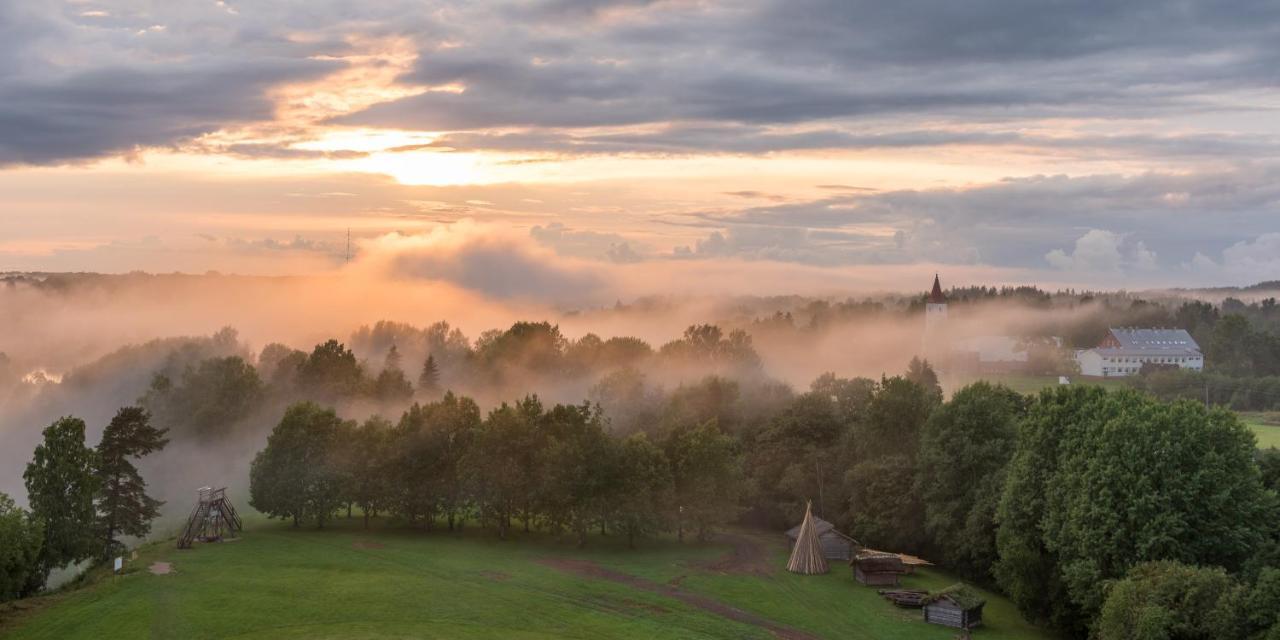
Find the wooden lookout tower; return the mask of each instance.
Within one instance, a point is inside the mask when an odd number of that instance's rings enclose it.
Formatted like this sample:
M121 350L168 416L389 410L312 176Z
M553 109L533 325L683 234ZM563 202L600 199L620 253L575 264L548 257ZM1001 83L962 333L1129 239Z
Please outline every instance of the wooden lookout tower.
M178 548L183 549L191 547L194 541L208 542L221 540L224 536L235 537L238 532L242 530L242 522L232 504L226 499L225 488L201 487L199 491L199 501L193 509L185 526L178 540Z

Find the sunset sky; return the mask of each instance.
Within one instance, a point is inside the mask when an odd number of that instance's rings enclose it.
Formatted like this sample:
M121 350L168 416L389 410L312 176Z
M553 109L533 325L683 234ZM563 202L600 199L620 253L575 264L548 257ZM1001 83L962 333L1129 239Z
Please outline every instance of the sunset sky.
M506 2L184 1L0 0L0 270L318 274L343 268L349 228L357 257L393 245L445 238L462 261L498 237L528 262L509 267L517 278L541 260L671 281L740 272L754 274L741 290L785 289L799 278L841 286L923 287L937 270L956 282L1023 282L1118 287L1251 283L1280 277L1280 8L1275 0L1218 2L859 2L851 0L518 0ZM409 271L430 278L465 280L476 275L436 261Z

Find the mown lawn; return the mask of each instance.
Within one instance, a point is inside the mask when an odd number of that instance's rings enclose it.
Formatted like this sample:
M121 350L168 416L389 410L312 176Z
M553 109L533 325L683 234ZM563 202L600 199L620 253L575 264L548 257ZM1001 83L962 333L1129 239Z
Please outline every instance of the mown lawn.
M1264 448L1275 447L1280 448L1280 413L1270 412L1268 413L1240 413L1241 417L1256 435L1258 448Z
M704 596L815 637L855 639L948 639L955 631L923 624L919 611L893 608L870 588L855 584L846 566L837 566L826 576L802 577L784 571L785 549L779 535L749 533L775 568L760 575L700 567L728 554L729 545L650 542L632 552L615 538L594 538L586 551L539 536L504 542L475 529L462 536L394 530L362 531L357 521L342 522L327 531L295 530L255 517L242 540L178 551L169 542L144 547L123 576L107 577L89 587L52 597L42 606L0 626L0 635L17 639L198 638L771 638L766 628L730 619L660 592L549 567L547 559L571 559L661 585L677 583L680 591ZM986 609L987 626L974 636L993 640L1051 637L1023 622L1006 600L992 595ZM906 586L936 589L952 582L939 572L927 571L908 578ZM157 560L173 563L171 575L152 575L146 568Z

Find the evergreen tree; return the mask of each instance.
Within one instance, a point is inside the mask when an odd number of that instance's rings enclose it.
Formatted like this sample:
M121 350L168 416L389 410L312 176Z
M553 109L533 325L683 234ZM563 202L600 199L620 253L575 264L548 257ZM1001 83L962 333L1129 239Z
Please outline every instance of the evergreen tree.
M44 522L44 538L35 572L31 575L32 583L28 585L28 592L39 590L52 569L93 557L98 547L94 531L95 512L94 499L97 488L97 480L93 473L95 453L85 445L85 423L77 418L64 416L43 431L44 441L35 448L33 460L27 466L24 476L30 506L34 516Z
M439 390L439 371L438 366L433 355L429 354L424 364L419 380L419 387L423 392L433 393Z
M162 449L167 445L166 429L158 429L150 425L150 414L140 406L122 407L106 428L97 450L94 471L99 487L96 499L98 536L104 545L104 555L109 558L113 549L121 545L116 539L116 535L143 537L150 532L151 523L163 503L145 494L146 484L130 459L141 457Z
M401 370L402 357L399 353L395 344L392 344L389 349L384 361L384 370Z

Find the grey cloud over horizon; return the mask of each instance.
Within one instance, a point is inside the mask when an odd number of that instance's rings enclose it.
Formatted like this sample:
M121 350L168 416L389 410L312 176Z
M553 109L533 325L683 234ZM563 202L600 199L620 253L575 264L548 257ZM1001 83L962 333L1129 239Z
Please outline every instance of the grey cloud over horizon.
M158 5L145 12L126 3L113 3L103 16L81 14L89 5L44 3L4 0L0 4L0 140L0 166L15 164L55 164L129 153L135 148L172 146L235 124L271 120L276 107L267 92L285 83L313 79L341 67L341 63L313 58L315 44L290 42L281 25L245 28L238 18L209 4L199 6Z
M726 256L794 261L812 264L888 264L928 262L1129 274L1160 268L1194 271L1200 266L1206 275L1223 275L1222 264L1234 267L1238 278L1242 265L1255 265L1258 279L1280 278L1280 261L1263 258L1280 235L1280 167L1217 173L1069 176L1032 176L967 188L914 189L876 192L843 192L821 199L699 214L689 223L709 228L704 240L676 251L679 258Z
M1227 112L1275 109L1264 99L1221 101L1222 96L1274 87L1280 68L1280 7L1271 2L1169 4L1145 0L1129 3L1073 3L1042 6L1001 0L978 3L885 3L824 0L760 0L743 3L626 2L636 15L605 24L562 25L565 13L555 10L534 28L496 27L481 17L455 34L459 46L422 48L415 68L400 79L408 86L465 86L462 92L430 92L376 105L338 119L342 123L454 132L440 141L443 146L584 153L765 152L787 149L868 148L954 144L1017 144L1078 147L1113 146L1144 153L1274 155L1274 144L1231 134L1232 124L1221 120L1209 126L1210 134L1099 136L1057 140L1017 132L1018 123L1039 118L1143 119L1173 117L1213 118ZM607 2L553 2L548 7L577 6L597 15ZM660 129L626 133L598 129L660 124ZM944 125L973 125L966 130L948 130Z
M1276 133L1237 129L1235 114L1274 110L1274 102L1259 96L1280 84L1280 5L1263 0L1029 4L1015 1L886 3L842 0L751 0L733 3L672 0L514 0L493 3L393 2L353 7L341 2L309 2L303 7L180 2L161 4L124 1L103 5L105 15L85 16L86 6L3 0L0 15L0 164L50 164L125 153L136 147L169 146L230 125L272 120L271 89L339 70L354 38L404 38L420 56L398 82L407 88L459 84L464 92L431 91L374 105L334 120L343 124L446 132L438 147L584 154L767 153L783 150L900 148L951 145L1021 145L1088 152L1097 149L1143 155L1275 157ZM1197 124L1150 133L1048 137L1021 130L1022 123L1045 118L1082 118L1130 123L1175 118ZM209 152L284 158L307 154L247 145Z

